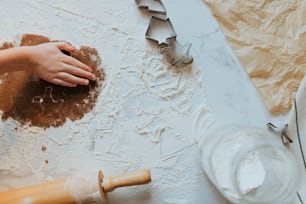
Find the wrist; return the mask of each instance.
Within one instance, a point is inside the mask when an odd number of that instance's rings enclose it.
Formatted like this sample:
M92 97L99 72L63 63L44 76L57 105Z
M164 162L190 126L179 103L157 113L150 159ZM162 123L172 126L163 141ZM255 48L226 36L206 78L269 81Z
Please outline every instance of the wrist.
M2 73L14 71L18 71L23 70L32 72L33 63L31 61L31 48L27 46L21 46L23 47L18 47L6 49L0 51L0 73Z
M25 71L29 71L32 72L33 62L31 54L31 47L29 46L21 46L20 48L19 46L17 53L19 60L20 64L20 68Z
M31 64L30 50L29 46L20 46L22 47L18 47L12 48L7 50L6 56L7 62L7 66L10 70L11 71L32 71Z

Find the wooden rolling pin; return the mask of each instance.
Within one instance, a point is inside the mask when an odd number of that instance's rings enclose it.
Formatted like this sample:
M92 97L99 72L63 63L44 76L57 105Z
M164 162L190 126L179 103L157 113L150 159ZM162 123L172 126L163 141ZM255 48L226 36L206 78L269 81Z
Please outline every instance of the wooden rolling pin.
M12 190L3 192L0 192L0 204L67 204L84 203L94 201L92 200L102 199L103 203L107 201L107 197L106 193L110 192L119 187L147 184L151 181L150 169L143 169L132 173L125 175L114 177L109 176L104 178L102 171L99 171L98 178L90 179L87 177L71 177L27 187Z

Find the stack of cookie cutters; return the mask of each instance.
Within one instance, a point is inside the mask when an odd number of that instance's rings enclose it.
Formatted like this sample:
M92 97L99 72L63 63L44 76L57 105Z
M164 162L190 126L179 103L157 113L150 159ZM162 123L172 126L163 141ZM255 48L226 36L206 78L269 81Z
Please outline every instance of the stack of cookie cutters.
M183 67L189 65L193 62L193 57L189 54L191 46L191 43L186 43L185 45L181 45L176 39L177 35L170 20L167 16L166 9L161 0L135 0L137 5L139 9L146 10L151 16L151 17L146 33L145 32L146 39L153 41L158 44L161 53L164 57L166 61L174 67Z

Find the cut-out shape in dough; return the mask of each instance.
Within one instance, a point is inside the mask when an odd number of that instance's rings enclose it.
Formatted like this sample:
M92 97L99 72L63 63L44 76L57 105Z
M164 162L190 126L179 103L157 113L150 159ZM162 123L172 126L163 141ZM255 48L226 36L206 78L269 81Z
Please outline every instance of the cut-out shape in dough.
M154 13L166 15L166 10L163 4L160 0L135 0L138 5L138 8L143 9L145 9L152 13Z
M5 120L10 117L16 120L23 125L24 124L46 128L52 126L56 127L63 125L68 118L73 121L81 118L93 108L96 102L104 76L100 66L101 61L98 53L96 49L85 46L83 46L78 50L71 53L71 56L77 59L91 67L97 79L95 81L91 81L88 86L79 86L72 88L55 85L40 79L26 72L14 73L7 73L1 76L0 93L1 97L6 97L0 99L0 107L3 111L2 118ZM35 35L23 35L21 42L21 47L26 45L30 46L50 41L47 37Z

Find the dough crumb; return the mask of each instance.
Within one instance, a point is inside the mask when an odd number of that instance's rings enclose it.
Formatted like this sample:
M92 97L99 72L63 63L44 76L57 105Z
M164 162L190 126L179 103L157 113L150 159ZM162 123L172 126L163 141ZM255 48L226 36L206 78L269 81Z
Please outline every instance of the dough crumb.
M42 145L41 149L42 151L46 151L47 149L48 148L44 145Z

